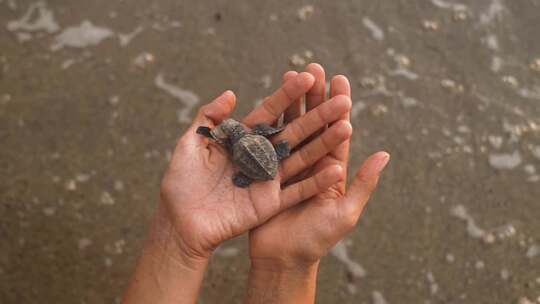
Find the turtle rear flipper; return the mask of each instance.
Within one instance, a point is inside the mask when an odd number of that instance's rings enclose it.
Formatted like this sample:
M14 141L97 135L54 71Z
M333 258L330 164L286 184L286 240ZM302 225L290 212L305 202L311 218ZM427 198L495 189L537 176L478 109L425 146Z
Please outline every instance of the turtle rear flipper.
M201 126L197 128L196 133L207 137L213 139L214 139L213 135L211 133L211 128L205 126Z
M245 188L249 186L253 181L253 180L241 172L237 172L233 177L233 181L234 185L241 188Z
M256 135L260 135L266 137L267 137L271 136L280 132L284 129L284 127L276 128L273 127L268 124L264 123L260 123L255 125L252 130L252 133Z
M279 161L280 160L287 158L290 154L290 147L287 140L283 140L274 145L274 148L275 150Z

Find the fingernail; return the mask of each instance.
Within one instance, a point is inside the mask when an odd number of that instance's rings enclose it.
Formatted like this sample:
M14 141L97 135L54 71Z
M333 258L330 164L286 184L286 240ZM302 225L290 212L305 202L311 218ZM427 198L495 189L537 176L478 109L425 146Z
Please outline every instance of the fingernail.
M232 98L234 98L234 92L230 90L228 90L224 92L215 100L218 102L223 104L224 103L228 104L230 103Z
M233 92L231 90L227 90L221 94L220 97L224 97L228 95L231 95Z
M380 152L376 157L374 161L373 170L378 173L382 171L388 163L390 158L390 156L389 154L385 152Z
M227 96L228 92L229 91L226 91L224 92L214 99L214 102L218 102L218 103L223 101L226 96Z

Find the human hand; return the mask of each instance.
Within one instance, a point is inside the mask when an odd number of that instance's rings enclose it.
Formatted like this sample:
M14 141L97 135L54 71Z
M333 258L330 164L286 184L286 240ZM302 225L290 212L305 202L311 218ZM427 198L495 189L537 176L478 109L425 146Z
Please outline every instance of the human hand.
M323 191L344 178L344 171L341 166L327 166L306 178L284 187L291 178L312 165L349 138L352 131L349 121L336 121L351 109L351 100L345 96L337 96L333 99L312 109L309 113L289 123L284 130L273 138L274 142L287 139L292 149L318 130L328 124L334 123L310 143L300 148L281 162L278 174L274 180L254 183L244 189L234 186L231 179L234 173L234 169L229 157L223 148L195 132L199 126L213 127L230 115L235 105L235 95L228 90L211 103L202 107L192 125L177 143L172 159L161 185L161 198L160 209L170 223L174 234L177 238L176 243L184 257L192 259L206 259L221 242L239 235L263 223L276 214ZM242 122L250 128L257 123L274 123L293 101L300 98L312 87L315 81L313 76L307 72L293 76L285 82L282 87L249 114Z
M331 248L349 232L353 229L378 181L379 176L389 159L389 155L383 151L369 157L359 169L348 191L346 191L346 180L342 179L324 191L281 213L262 225L250 231L249 240L250 255L252 262L252 272L258 268L275 271L285 268L293 268L302 271L318 264L319 259L328 253ZM318 161L306 171L302 173L301 178L316 176L327 169L336 166L347 168L349 148L349 139L336 147L330 149L330 153ZM309 64L305 70L315 76L315 84L307 94L306 103L306 111L325 105L325 71L319 64ZM347 78L343 76L334 76L330 84L330 100L340 96L351 96L351 90ZM299 112L299 100L285 113L286 120L297 119ZM284 75L285 81L298 76L296 72L289 72ZM344 113L340 119L349 120L349 113Z

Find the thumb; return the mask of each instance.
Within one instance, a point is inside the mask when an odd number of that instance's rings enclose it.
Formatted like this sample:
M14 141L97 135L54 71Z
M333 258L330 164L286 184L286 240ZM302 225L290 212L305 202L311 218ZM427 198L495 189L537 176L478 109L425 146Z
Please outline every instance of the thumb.
M211 102L201 107L196 117L195 117L193 125L196 127L200 125L206 124L208 126L214 126L218 124L223 120L229 116L234 109L236 102L236 98L235 94L231 90L227 90L218 97Z
M223 120L229 116L234 109L236 102L236 96L232 91L228 90L223 93L211 102L201 107L193 121L191 126L180 140L178 144L189 145L187 146L198 147L206 146L207 142L206 138L196 133L197 128L201 126L211 127L211 128L219 124Z
M380 174L389 161L390 155L385 152L377 152L371 156L365 161L357 172L355 177L350 186L340 206L343 215L349 219L353 218L355 223L361 214L372 193L376 188Z

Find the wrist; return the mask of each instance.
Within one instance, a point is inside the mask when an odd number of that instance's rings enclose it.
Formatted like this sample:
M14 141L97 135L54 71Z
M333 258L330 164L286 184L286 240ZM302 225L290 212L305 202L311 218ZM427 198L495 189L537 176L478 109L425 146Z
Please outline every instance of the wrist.
M197 298L208 262L207 258L190 255L183 250L169 221L161 217L159 207L144 246L143 251L129 285L124 295L123 304L154 303L196 303Z
M317 271L319 266L320 260L300 260L281 258L261 258L251 257L251 271L260 272L262 273L267 272L274 272L300 276L310 274Z
M293 288L308 285L315 282L319 266L319 260L308 263L296 263L291 261L278 259L251 259L250 277L257 281L264 282L273 281L277 286L281 285L281 282Z
M158 260L169 260L174 261L177 266L194 271L204 270L208 263L211 253L205 254L195 252L186 246L183 241L183 237L177 232L161 204L157 211L144 247L144 252Z
M296 264L281 260L270 260L266 259L262 260L256 259L252 259L250 268L248 290L246 303L314 303L315 297L316 283L319 261L308 264Z

